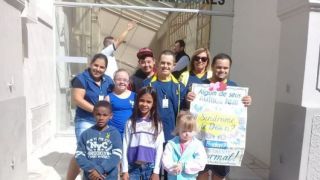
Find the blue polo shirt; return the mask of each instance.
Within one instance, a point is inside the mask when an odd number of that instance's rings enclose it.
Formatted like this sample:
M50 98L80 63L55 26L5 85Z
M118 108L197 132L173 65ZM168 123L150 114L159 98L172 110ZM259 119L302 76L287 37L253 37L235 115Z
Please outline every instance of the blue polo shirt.
M187 89L183 84L177 80L171 75L171 80L169 81L162 81L158 80L157 76L155 74L153 77L149 78L144 81L144 86L150 86L154 88L156 90L157 94L157 109L161 120L163 124L163 128L165 137L165 141L167 141L173 138L174 137L172 133L175 128L176 124L176 118L179 111L184 105L185 95L186 97ZM163 103L163 99L168 99L168 107L164 107Z
M192 84L195 83L200 84L204 84L207 79L209 78L208 76L208 72L206 72L202 75L204 76L199 77L194 73L191 71L187 71L185 72L181 75L179 80L189 89L187 90L191 90Z

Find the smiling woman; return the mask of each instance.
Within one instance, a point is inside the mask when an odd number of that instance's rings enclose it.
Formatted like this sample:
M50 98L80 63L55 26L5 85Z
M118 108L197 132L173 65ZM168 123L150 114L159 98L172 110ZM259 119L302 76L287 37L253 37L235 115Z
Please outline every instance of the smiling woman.
M209 60L211 57L209 50L206 48L199 48L193 53L189 67L189 71L186 71L182 73L179 79L188 89L192 89L191 88L192 83L197 83L202 84L204 80L205 80L211 77L212 73L212 72L208 70L209 68Z
M79 74L71 81L72 89L72 97L77 107L76 111L75 120L75 131L77 142L80 136L85 130L89 128L95 124L95 120L93 114L94 105L99 101L103 100L105 96L112 91L114 85L112 79L108 76L104 74L108 64L108 61L106 56L102 54L95 54L90 63L89 68L83 72ZM73 179L76 177L80 170L74 158L72 158L69 166L68 175L67 179Z
M116 71L115 70L114 79L115 85L112 93L108 94L105 99L106 101L110 102L111 106L112 106L113 116L110 120L108 124L116 128L120 133L121 137L123 135L126 122L131 116L133 112L134 102L136 94L128 89L129 81L129 73L124 69L120 69Z
M100 82L102 77L107 68L108 62L107 58L101 54L96 54L90 64L89 69L93 79L94 79L95 82Z
M72 97L77 107L76 112L75 120L76 130L76 136L78 139L80 135L87 127L82 126L83 122L93 124L95 123L92 113L94 105L100 100L103 100L106 95L111 92L114 85L112 79L108 76L104 74L108 64L107 57L102 54L95 54L91 61L88 69L78 75L73 79L71 83L72 87Z

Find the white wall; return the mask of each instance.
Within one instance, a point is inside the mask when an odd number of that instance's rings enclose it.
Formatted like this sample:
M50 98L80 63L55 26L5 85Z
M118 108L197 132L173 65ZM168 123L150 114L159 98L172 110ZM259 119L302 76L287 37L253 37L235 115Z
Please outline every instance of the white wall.
M274 124L272 144L272 150L270 172L270 180L298 180L300 168L302 147L304 130L306 114L306 109L298 105L277 102L275 106ZM307 178L303 178L300 180L304 180ZM303 165L306 166L306 164Z
M231 72L231 78L243 86L249 87L249 93L253 99L253 103L248 109L247 141L246 146L246 151L269 165L270 163L270 158L272 134L274 106L277 74L280 24L277 15L277 0L260 1L252 0L235 1L234 12L235 13L233 26L232 51L233 64Z
M12 6L5 1L1 1L1 7L0 5L1 11L0 21L1 27L1 39L0 43L1 57L0 76L2 81L0 91L0 100L8 99L17 97L23 95L23 80L22 76L21 71L23 64L22 55L23 57L22 50L22 39L21 20L20 16L21 14L20 10L13 6ZM11 92L8 86L10 82L14 84Z
M292 1L292 4L288 3L285 7L279 0L279 15L281 22L281 29L279 61L277 81L276 106L275 105L276 112L274 116L275 121L274 124L272 148L271 167L270 179L299 179L299 175L301 159L302 147L305 124L307 122L306 115L306 108L301 106L302 100L302 93L303 89L306 58L306 54L308 33L308 24L309 10L302 4ZM297 6L292 5L297 4Z
M212 8L214 10L221 11L229 15L230 16L212 16L211 21L210 43L210 50L212 57L217 54L220 53L226 53L231 55L232 51L232 41L233 27L234 5L234 1L232 0L228 0L230 1L225 1L225 5L213 5Z
M278 12L281 22L280 48L279 58L277 92L274 120L274 125L272 146L271 169L270 178L275 180L280 179L300 180L311 179L320 179L319 166L320 162L319 153L320 149L319 144L320 140L319 136L320 112L320 94L317 88L317 83L319 79L319 55L320 35L319 20L320 16L319 12L320 6L320 2L312 4L305 0L290 0L285 3L279 0L278 8Z
M24 48L26 48L25 52L23 72L24 82L25 87L24 92L26 99L27 123L28 147L28 152L30 153L42 147L52 137L54 132L55 118L55 63L53 57L53 42L52 11L48 11L48 9L52 8L52 2L47 1L46 6L40 6L37 0L30 0L28 4L28 9L24 10L25 22L24 37L25 41Z
M217 54L222 52L224 53L231 54L232 52L232 44L233 24L233 17L221 16L213 16L211 22L211 29L210 40L211 38L210 50L212 57Z
M309 15L308 41L308 42L306 58L307 60L305 66L303 91L302 100L302 105L306 107L320 108L320 52L320 13L318 12L311 12ZM319 3L320 5L320 0Z
M301 169L300 174L301 180L305 177L312 179L320 179L320 173L319 169L320 165L320 154L319 156L320 148L320 86L320 25L320 14L319 10L320 6L320 1L318 1L319 5L317 11L309 13L308 43L307 49L306 60L305 72L304 77L304 84L302 102L302 106L307 107L309 109L306 120L307 122L305 128L305 132L302 156L302 162L305 162L309 165L302 164L300 165Z
M290 104L301 105L302 99L302 94L304 77L305 59L306 55L307 39L308 17L308 12L297 12L293 15L287 17L285 13L283 16L280 12L281 22L281 37L280 50L281 52L279 56L279 69L277 81L277 102L280 102Z
M23 76L22 69L23 71L23 55L22 38L21 17L20 19L21 12L24 7L24 3L20 1L14 0L6 1L0 1L0 20L1 28L0 52L1 56L0 67L0 112L1 116L0 141L1 148L0 149L1 158L0 165L0 179L24 179L27 175L27 162L26 139L26 119L25 104ZM9 86L10 83L13 86Z

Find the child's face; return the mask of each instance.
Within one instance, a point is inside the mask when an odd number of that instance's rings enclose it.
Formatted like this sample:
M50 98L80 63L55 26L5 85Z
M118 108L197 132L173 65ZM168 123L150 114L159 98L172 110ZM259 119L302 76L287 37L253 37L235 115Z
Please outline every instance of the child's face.
M116 73L114 78L115 86L116 89L121 91L125 91L127 88L129 81L129 77L128 73L124 71L121 71Z
M157 71L159 75L168 77L171 73L175 65L174 62L174 57L171 55L161 55L159 62L158 61L158 66Z
M149 74L153 71L154 65L155 63L153 58L151 57L147 57L144 59L139 60L139 64L140 68L144 73Z
M179 131L179 135L180 139L181 142L185 142L190 141L193 137L195 133L194 131L187 130L183 130L183 129Z
M230 69L230 61L227 59L218 59L212 67L212 70L214 74L213 74L216 80L221 81L222 81L228 78L229 73Z
M138 107L140 111L142 117L146 117L149 116L151 110L153 105L153 99L151 95L152 94L145 94L143 95L139 98Z
M107 123L112 116L111 110L105 107L98 107L93 113L96 120L96 122L97 126L101 128L105 127Z

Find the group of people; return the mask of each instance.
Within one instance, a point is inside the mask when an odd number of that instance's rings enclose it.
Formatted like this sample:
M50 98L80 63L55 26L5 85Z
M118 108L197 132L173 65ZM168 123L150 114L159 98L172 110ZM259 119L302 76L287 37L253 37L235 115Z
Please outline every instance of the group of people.
M212 171L212 180L222 179L230 172L230 166L206 165L207 159L206 152L201 140L196 139L197 130L195 117L188 110L189 104L196 96L190 88L193 83L206 84L219 82L231 86L236 86L236 83L228 79L232 61L228 55L222 53L215 56L210 66L210 53L208 49L204 48L197 49L191 57L188 69L182 67L188 57L184 51L176 53L170 50L163 50L156 61L150 48L141 48L137 53L139 69L132 76L124 69L119 69L114 72L112 78L104 73L109 68L111 51L107 48L115 50L127 34L133 27L128 25L128 29L114 42L106 44L102 53L94 55L87 69L72 80L72 98L77 106L75 120L75 130L77 142L77 148L75 156L70 162L67 179L74 179L82 168L85 179L101 180L108 179L119 179L119 169L122 174L121 178L125 180L132 179L159 179L160 169L164 168L164 179L208 179L208 171ZM246 96L242 99L244 106L249 106L251 102L251 96ZM183 41L177 41L175 45L179 46L185 46ZM181 62L180 68L174 69L179 62ZM109 52L106 57L105 52ZM180 59L177 63L176 59Z

